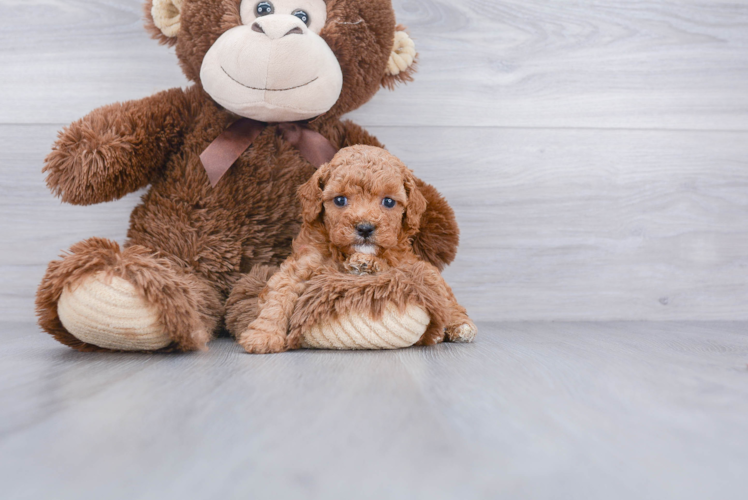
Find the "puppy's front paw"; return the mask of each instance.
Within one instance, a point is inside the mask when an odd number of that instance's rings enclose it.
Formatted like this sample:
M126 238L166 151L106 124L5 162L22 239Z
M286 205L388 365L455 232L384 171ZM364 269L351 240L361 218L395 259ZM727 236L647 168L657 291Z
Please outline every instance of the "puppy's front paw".
M447 339L451 342L468 343L474 340L478 330L475 324L471 320L467 319L467 321L447 326L446 331Z
M265 329L259 328L253 324L239 337L239 343L248 353L255 354L260 354L279 353L287 350L286 336L282 332L272 331Z
M383 270L383 266L380 260L376 256L360 253L356 253L348 258L344 265L345 269L351 274L358 275L367 275L379 273Z

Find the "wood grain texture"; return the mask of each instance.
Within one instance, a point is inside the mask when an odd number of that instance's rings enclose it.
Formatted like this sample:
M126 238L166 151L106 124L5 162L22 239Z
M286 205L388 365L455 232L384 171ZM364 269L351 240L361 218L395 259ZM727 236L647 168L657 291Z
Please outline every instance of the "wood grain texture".
M479 323L483 333L475 345L446 345L393 352L305 352L251 357L230 341L214 342L209 353L175 356L78 354L35 332L34 325L5 323L0 325L0 480L4 498L108 499L245 498L373 499L512 498L545 499L743 499L748 485L748 448L747 323Z
M400 22L408 25L421 54L417 81L392 93L383 92L353 116L362 125L553 127L579 127L734 130L748 130L748 22L748 0L684 1L607 1L549 2L541 0L394 0ZM0 4L0 88L0 123L67 123L103 104L146 96L160 89L186 85L172 52L150 40L141 25L141 0L6 0Z
M676 319L748 320L748 134L653 131L536 130L500 129L371 127L372 131L423 178L438 187L456 209L463 236L457 261L445 274L462 302L478 320L653 320ZM45 188L39 166L55 134L56 126L0 126L0 160L6 179L0 186L0 233L8 236L0 242L0 298L0 313L8 320L27 321L32 317L33 296L48 261L76 242L95 235L123 241L130 212L140 198L136 193L119 202L89 207L62 206Z

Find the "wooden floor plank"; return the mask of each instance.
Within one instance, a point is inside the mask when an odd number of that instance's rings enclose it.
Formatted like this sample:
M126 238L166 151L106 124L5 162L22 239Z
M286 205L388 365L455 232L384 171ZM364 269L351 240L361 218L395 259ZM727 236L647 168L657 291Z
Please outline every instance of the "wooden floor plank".
M471 498L742 499L747 485L748 400L746 323L481 323L478 343L389 352L302 352L250 357L229 340L214 342L209 353L170 356L78 354L36 332L33 324L3 324L0 328L0 480L5 498L261 498Z
M744 0L692 1L611 1L548 2L541 0L395 0L399 21L408 25L421 53L417 81L392 93L384 91L352 117L363 125L553 127L582 127L715 130L748 130L748 27L748 2ZM173 53L149 39L141 24L141 0L26 0L0 3L0 65L5 69L0 77L0 123L66 123L110 102L144 97L162 89L186 84Z

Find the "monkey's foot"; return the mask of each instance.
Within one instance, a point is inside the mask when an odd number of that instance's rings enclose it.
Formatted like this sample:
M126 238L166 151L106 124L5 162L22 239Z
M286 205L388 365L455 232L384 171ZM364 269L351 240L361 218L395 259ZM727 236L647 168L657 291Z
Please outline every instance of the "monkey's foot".
M158 310L137 293L136 289L131 283L120 277L107 277L102 272L86 277L72 288L65 287L58 302L57 309L60 320L67 331L83 342L107 349L127 351L153 351L168 346L172 341L165 329L160 323Z
M388 304L382 318L376 321L372 320L368 315L353 313L315 325L308 331L304 332L301 341L301 347L308 348L348 350L377 349L398 349L412 346L423 336L430 322L430 316L423 308L410 304L402 313L392 304Z

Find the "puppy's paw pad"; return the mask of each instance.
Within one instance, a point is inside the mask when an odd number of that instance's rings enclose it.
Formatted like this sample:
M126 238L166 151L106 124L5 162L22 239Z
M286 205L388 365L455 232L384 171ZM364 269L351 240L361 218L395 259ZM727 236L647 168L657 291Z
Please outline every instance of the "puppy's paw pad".
M260 354L279 353L287 350L286 339L283 335L260 332L250 329L242 335L239 341L240 345L249 353L254 354Z
M358 275L365 275L377 273L381 271L381 267L376 257L370 255L360 254L355 254L346 261L345 266L346 270L351 274Z
M446 331L448 339L453 342L465 343L469 343L474 341L478 330L474 323L471 320L462 324L449 326Z

